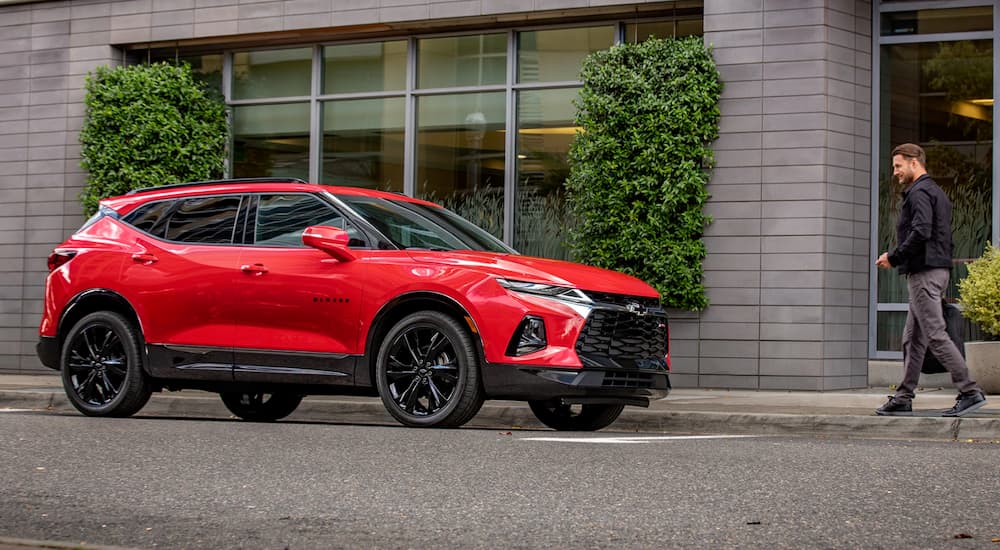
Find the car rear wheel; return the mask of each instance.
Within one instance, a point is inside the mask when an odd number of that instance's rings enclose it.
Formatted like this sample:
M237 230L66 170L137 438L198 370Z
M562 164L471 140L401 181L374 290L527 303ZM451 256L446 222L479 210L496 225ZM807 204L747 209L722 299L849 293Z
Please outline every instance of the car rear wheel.
M389 331L380 348L376 365L376 379L378 391L389 413L404 425L418 427L457 427L469 421L480 409L484 400L478 356L474 342L468 331L454 318L436 311L425 311L412 314L402 319Z
M148 401L152 392L150 383L142 368L139 337L134 327L122 315L109 311L98 311L85 316L72 327L65 340L61 354L60 367L63 386L72 405L85 415L92 416L127 417L139 411Z
M550 428L561 431L594 431L606 427L615 421L623 410L625 405L617 404L594 404L572 405L566 404L556 401L529 401L529 406L538 420Z
M253 393L225 392L220 394L222 401L229 411L241 419L254 422L271 422L287 417L298 407L304 396L294 394L282 393Z

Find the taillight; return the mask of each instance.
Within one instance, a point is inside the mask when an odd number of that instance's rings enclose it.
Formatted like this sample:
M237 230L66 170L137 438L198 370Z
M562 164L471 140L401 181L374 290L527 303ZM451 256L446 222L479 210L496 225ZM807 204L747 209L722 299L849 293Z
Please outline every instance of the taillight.
M68 250L55 250L48 256L47 265L50 272L65 264L73 258L77 253L76 251Z

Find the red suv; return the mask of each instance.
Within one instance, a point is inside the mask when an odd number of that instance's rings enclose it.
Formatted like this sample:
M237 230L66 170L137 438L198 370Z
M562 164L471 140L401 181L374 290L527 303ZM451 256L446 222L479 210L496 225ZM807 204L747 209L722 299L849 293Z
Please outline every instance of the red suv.
M613 423L625 405L648 406L648 400L665 396L669 389L668 323L656 290L634 277L579 264L521 256L490 234L436 204L391 193L308 184L299 180L258 179L198 182L145 189L102 201L98 212L50 255L38 354L45 366L59 370L69 399L84 415L128 417L141 409L154 391L191 388L218 392L231 413L246 420L269 421L288 416L308 394L378 394L391 414L404 425L454 427L471 420L486 399L526 400L541 423L562 430L596 430Z

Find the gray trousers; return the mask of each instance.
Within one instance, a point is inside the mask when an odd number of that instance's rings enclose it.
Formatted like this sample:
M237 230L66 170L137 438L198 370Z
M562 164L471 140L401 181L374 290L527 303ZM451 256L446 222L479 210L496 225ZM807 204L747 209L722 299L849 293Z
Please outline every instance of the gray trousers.
M894 396L899 400L905 402L912 401L921 372L926 352L932 353L949 372L953 383L960 393L964 393L983 390L970 378L967 366L960 352L947 333L942 308L941 299L950 279L950 270L943 268L936 268L908 275L909 307L903 335L904 376Z

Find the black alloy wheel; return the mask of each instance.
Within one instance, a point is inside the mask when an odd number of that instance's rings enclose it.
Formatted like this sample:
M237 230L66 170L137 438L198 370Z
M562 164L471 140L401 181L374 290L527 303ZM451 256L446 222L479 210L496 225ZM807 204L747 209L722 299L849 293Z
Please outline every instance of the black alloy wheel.
M529 406L538 420L550 428L561 431L595 431L608 426L616 420L625 407L621 404L592 404L574 405L566 404L556 401L529 401Z
M376 380L379 393L389 413L404 425L418 427L457 427L469 421L480 409L485 399L479 376L479 360L475 345L468 331L454 318L436 311L425 311L409 315L400 321L389 331L380 348L376 366Z
M137 412L146 404L152 393L151 386L143 370L138 334L133 325L117 313L109 311L98 311L83 317L69 332L63 346L60 363L63 386L72 405L86 416L128 417Z
M241 419L254 422L271 422L287 417L297 408L303 399L301 395L285 393L253 393L225 392L220 394L221 399L228 410Z

